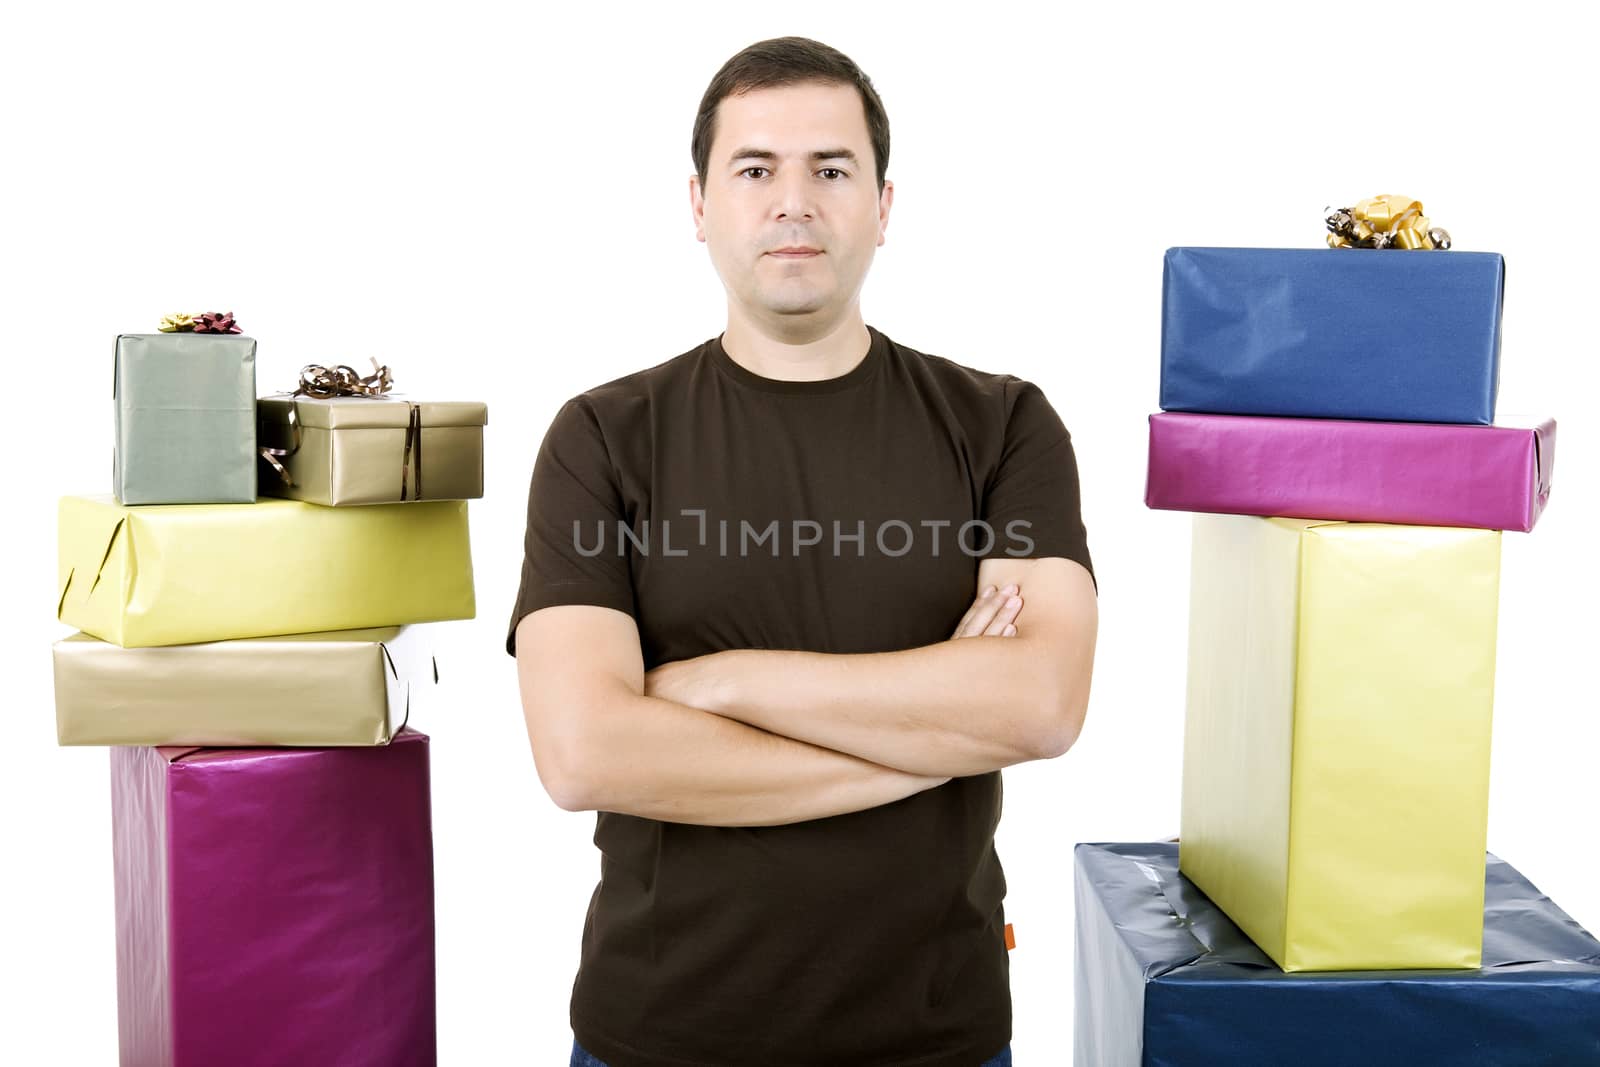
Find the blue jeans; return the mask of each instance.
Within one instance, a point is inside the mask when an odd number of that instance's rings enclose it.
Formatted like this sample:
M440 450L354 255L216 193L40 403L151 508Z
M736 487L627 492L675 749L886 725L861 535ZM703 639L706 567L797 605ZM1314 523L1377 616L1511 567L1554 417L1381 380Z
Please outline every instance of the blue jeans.
M608 1067L605 1063L594 1056L585 1049L574 1039L573 1047L569 1067ZM978 1067L1012 1067L1012 1057L1009 1043L998 1053Z

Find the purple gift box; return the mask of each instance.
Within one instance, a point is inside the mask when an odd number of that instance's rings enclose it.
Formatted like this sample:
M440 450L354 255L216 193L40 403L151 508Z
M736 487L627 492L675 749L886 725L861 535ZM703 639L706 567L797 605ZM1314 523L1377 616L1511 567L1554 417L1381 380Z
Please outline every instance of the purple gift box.
M280 1067L287 1064L338 1064L342 1067L418 1067L436 1064L434 919L428 737L406 728L386 746L311 749L114 747L111 754L121 1063L127 1067Z
M1176 413L1151 414L1145 503L1154 509L1521 531L1531 530L1546 505L1550 491L1556 428L1554 420L1525 420L1502 417L1492 426Z

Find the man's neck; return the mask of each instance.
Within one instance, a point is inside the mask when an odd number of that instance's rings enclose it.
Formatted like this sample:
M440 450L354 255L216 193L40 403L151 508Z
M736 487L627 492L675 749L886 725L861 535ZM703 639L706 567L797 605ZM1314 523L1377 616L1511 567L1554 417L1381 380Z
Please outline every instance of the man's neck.
M799 331L792 335L775 335L730 310L729 322L722 338L723 349L734 362L763 377L788 381L819 381L842 376L856 367L868 353L871 339L857 306L835 323L816 330Z

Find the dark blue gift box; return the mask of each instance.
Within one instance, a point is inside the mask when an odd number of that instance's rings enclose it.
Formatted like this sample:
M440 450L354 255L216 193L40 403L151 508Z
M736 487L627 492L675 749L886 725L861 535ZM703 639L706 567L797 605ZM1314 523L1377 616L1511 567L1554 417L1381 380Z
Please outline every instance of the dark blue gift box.
M1076 938L1074 1063L1079 1067L1232 1067L1287 1064L1296 1067L1458 1065L1600 1065L1600 944L1504 861L1488 855L1482 968L1471 970L1283 973L1179 871L1177 843L1146 844L1078 844L1075 849Z
M1492 424L1497 392L1504 263L1496 253L1407 250L1208 248L1168 248L1164 264L1160 408L1167 411L1476 424Z

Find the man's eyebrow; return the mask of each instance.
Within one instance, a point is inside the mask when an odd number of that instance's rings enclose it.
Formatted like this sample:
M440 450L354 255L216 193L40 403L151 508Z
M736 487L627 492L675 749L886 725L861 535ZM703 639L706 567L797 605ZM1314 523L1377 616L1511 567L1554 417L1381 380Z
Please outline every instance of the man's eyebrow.
M810 152L809 157L812 162L837 159L847 161L853 165L858 163L857 157L851 149L843 146ZM747 146L736 150L730 158L732 162L748 159L777 160L779 155L771 150Z

